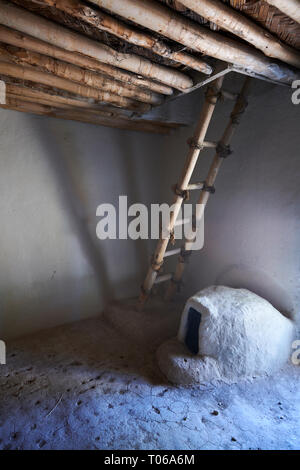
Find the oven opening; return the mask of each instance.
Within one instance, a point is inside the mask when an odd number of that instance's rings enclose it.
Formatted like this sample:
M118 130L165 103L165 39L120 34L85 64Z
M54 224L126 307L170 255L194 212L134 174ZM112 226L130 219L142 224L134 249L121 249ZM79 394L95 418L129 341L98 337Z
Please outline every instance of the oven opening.
M185 343L188 348L193 354L197 354L199 350L199 328L201 320L201 313L192 307L190 307L188 312L187 323L187 330L185 338Z

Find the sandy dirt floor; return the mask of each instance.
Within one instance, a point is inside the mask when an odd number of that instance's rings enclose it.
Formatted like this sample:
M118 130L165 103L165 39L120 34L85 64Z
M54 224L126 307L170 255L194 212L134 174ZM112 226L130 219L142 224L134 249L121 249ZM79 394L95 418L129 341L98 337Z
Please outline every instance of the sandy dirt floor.
M198 386L186 388L172 386L163 376L156 365L155 350L162 341L176 334L182 305L166 307L158 302L152 303L143 314L135 311L132 302L114 303L100 317L50 329L7 344L7 365L0 367L0 449L193 449L300 449L300 367L288 365L273 377L256 378L253 382L246 381L233 385L204 383Z

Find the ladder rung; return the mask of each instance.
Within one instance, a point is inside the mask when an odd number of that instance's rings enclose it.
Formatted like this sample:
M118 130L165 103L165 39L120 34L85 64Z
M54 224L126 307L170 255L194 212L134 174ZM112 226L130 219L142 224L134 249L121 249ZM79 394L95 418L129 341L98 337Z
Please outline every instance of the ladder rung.
M165 282L172 279L173 275L170 273L168 274L162 275L157 277L154 282L154 284L158 284L164 282Z
M183 225L189 222L190 222L190 218L187 218L183 219L179 219L175 221L174 226L174 227L177 226Z
M195 190L199 189L199 190L203 188L204 187L204 183L202 182L197 183L190 184L187 186L187 190Z
M237 98L238 94L239 93L234 93L224 90L222 90L221 93L223 97L227 99L234 100Z
M203 141L203 144L202 142L203 147L208 148L216 148L218 144L217 142L209 141Z
M180 253L181 252L181 248L176 248L178 249L169 250L165 252L164 257L167 257L175 255Z

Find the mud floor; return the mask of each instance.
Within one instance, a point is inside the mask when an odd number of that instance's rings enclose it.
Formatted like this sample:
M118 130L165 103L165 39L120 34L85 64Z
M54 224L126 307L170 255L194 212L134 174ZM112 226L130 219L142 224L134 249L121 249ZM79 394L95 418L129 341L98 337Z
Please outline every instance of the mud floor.
M235 385L220 384L215 386L204 384L191 388L175 387L168 383L157 368L154 352L159 343L176 333L182 305L168 308L158 303L152 304L145 313L135 312L131 302L112 304L101 317L54 328L16 341L7 345L7 365L0 367L0 449L242 449L300 449L300 367L287 365L284 370L272 377L258 378L251 382L241 382Z

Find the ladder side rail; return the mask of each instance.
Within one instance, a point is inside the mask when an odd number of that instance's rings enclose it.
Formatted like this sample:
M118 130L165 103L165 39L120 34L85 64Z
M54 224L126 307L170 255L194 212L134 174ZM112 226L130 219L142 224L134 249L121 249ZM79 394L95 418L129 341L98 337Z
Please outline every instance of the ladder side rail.
M139 300L141 307L147 299L150 293L159 271L163 263L165 253L178 215L182 204L184 200L184 196L180 195L186 191L203 145L204 139L219 97L224 77L222 76L217 79L209 86L205 97L205 101L201 112L197 126L192 139L189 142L190 147L181 176L176 187L176 193L173 202L173 211L171 212L169 224L165 229L161 231L161 235L154 253L152 261L141 289Z
M202 205L202 209L201 214L203 214L211 193L214 192L214 184L222 163L226 155L229 151L229 145L236 129L239 124L241 115L243 114L247 106L247 98L248 97L251 78L247 77L239 94L237 97L233 110L230 116L229 122L219 143L218 148L208 172L205 182L205 186L201 192L200 196L197 203ZM165 296L165 300L171 300L175 294L177 289L180 284L188 257L192 252L189 247L193 240L189 240L185 239L181 251L174 274L168 286ZM222 151L224 152L222 156Z

